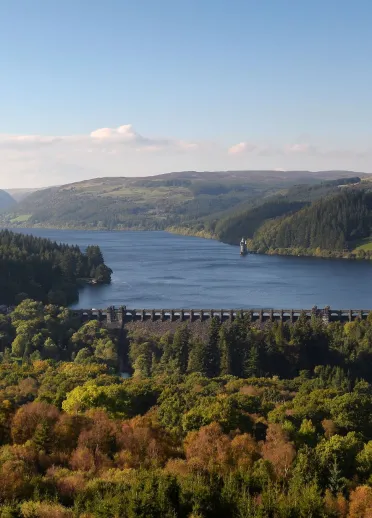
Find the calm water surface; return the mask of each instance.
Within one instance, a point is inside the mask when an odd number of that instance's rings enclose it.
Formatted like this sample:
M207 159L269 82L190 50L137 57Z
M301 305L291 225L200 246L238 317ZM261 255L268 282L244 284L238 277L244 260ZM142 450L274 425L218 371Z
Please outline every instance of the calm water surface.
M86 287L81 291L80 300L74 307L91 308L105 308L111 305L126 305L130 308L251 308L301 308L308 309L315 305L322 307L366 309L372 308L372 263L341 260L255 255L239 257L239 248L210 240L174 235L163 232L98 232L43 229L18 229L25 232L62 242L79 245L83 250L88 244L98 244L102 249L106 264L114 270L111 286Z

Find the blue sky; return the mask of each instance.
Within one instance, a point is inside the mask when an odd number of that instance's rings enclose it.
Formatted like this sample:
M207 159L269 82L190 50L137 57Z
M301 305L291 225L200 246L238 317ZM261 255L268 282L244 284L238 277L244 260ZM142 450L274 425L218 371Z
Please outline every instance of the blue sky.
M372 2L365 0L108 0L65 0L61 2L46 0L3 0L0 4L0 51L1 55L0 108L0 187L36 186L73 181L92 176L154 174L173 170L194 169L351 169L372 172L372 66Z

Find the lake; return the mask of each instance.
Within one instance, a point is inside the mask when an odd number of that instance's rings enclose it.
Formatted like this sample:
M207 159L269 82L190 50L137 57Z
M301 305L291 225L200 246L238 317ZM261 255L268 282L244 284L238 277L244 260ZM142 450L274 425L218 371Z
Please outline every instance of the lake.
M87 308L106 308L111 305L125 305L132 309L165 308L225 309L252 308L282 308L309 309L315 305L322 307L329 305L336 309L372 309L372 262L314 258L255 255L239 256L239 248L210 240L175 235L164 232L111 232L40 229L17 229L17 231L29 233L61 242L78 245L82 249L91 244L98 244L103 252L106 264L113 269L112 284L108 286L87 286L81 292L79 301L74 307Z

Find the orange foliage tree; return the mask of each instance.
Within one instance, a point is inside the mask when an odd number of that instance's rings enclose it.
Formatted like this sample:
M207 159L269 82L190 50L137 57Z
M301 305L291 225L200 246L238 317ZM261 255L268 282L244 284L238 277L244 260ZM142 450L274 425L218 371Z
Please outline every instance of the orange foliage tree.
M270 461L278 478L287 477L291 466L296 456L296 451L294 445L289 440L288 435L279 424L271 423L268 427L266 435L266 439L262 446L262 455L264 459Z

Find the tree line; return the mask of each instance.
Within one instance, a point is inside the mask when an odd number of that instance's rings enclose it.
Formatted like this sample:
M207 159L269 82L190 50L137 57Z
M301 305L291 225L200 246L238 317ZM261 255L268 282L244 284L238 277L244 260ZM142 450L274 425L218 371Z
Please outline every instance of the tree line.
M83 253L78 246L72 246L64 244L58 244L49 240L23 234L13 233L4 229L0 234L0 304L13 304L28 297L42 301L60 304L68 304L78 299L79 280L93 279L97 282L110 282L112 271L105 265L101 249L97 246L91 246Z

